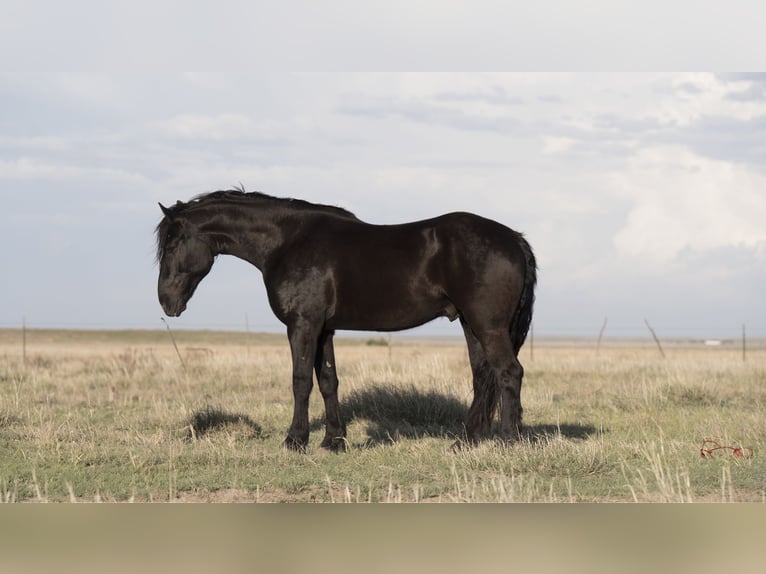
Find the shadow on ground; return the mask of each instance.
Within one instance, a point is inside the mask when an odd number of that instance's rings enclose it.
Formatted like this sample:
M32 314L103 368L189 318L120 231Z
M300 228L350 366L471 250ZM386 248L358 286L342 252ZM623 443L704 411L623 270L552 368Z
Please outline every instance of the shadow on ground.
M374 385L367 388L352 391L341 403L341 413L347 424L357 421L366 423L367 440L362 447L393 443L402 438L412 438L435 437L457 439L463 434L463 423L469 406L454 397L431 391L423 391L413 387L402 388ZM558 425L548 424L529 425L524 428L524 438L535 444L557 435L572 440L584 440L596 433L596 428L591 425L564 423ZM311 430L318 431L324 428L323 416L312 419Z
M215 407L208 406L193 412L187 424L188 430L186 438L189 440L199 438L212 431L219 430L225 428L236 428L241 429L246 436L253 438L260 438L264 435L261 426L253 420L247 415L226 412L225 410Z
M595 426L586 424L568 423L563 423L558 425L547 424L529 425L525 425L523 431L524 438L528 439L532 443L540 442L549 438L560 436L572 440L581 440L588 439L598 431Z
M402 438L445 437L456 438L462 431L464 418L467 411L467 405L454 397L442 394L435 391L425 391L412 387L395 387L388 385L374 385L363 389L353 390L341 403L341 414L347 424L357 421L366 423L367 440L363 446L371 446L395 442ZM324 418L317 418L312 421L311 430L318 430L324 428Z

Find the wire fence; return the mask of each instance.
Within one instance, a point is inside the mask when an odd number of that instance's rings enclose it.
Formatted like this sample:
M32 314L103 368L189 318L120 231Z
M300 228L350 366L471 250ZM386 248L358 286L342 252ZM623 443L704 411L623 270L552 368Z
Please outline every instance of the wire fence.
M664 340L738 340L742 338L744 328L746 338L766 339L766 324L698 325L665 324L660 322L642 320L628 324L614 324L595 322L585 325L560 325L545 323L533 323L530 332L531 336L540 339L572 338L593 339L633 338L652 339L652 328L657 338ZM7 330L22 329L37 330L103 330L108 331L131 330L166 330L166 325L160 317L155 320L125 321L91 321L59 322L21 318L17 320L0 320L0 329ZM241 321L201 322L191 322L174 320L170 323L173 329L182 330L284 333L285 327L279 320L267 321L252 321L245 314ZM416 328L393 333L395 337L405 337L409 334L462 337L462 331L459 325L443 319L432 322Z
M603 347L656 347L658 360L666 360L665 349L702 348L719 348L740 353L744 363L755 352L756 361L763 357L762 351L766 348L766 326L749 327L745 324L737 326L693 326L663 325L657 328L644 318L643 330L631 325L609 326L606 319L597 330L592 327L553 327L547 324L541 335L539 326L532 323L522 353L534 361L536 347L541 350L557 346L591 348L599 355ZM184 364L168 323L164 318L152 323L146 321L126 322L30 322L23 318L20 322L0 322L0 331L6 331L5 339L7 344L17 337L21 348L23 365L27 363L28 336L34 340L34 332L52 331L109 332L144 331L155 332L165 330L169 332L176 351ZM440 321L442 329L429 328L428 324L422 327L370 338L370 332L339 331L341 337L363 339L387 346L391 355L392 346L419 340L447 343L462 343L463 333L459 326L449 325L446 321ZM203 331L223 333L260 334L285 334L285 326L276 321L251 323L246 315L241 323L188 323L174 324L172 328L182 331Z

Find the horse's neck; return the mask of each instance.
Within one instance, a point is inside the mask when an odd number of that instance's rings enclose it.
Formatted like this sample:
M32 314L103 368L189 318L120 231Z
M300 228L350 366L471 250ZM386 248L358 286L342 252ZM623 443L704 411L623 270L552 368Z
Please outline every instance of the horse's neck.
M232 255L247 261L262 270L270 255L281 246L285 235L286 218L284 213L270 207L257 205L252 206L232 203L220 207L207 223L200 226L200 230L209 238L209 243L214 247L215 255L222 254Z

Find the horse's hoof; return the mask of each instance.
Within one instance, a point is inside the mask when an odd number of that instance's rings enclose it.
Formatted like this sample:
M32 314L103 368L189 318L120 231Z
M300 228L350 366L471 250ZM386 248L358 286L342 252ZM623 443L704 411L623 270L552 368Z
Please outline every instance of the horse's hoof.
M294 437L288 435L283 442L282 445L284 449L296 452L305 453L307 445L307 441L302 441Z
M347 441L345 437L326 437L322 442L320 447L336 453L345 452L347 451Z
M522 436L520 432L512 432L510 433L504 434L498 437L498 441L501 445L506 446L512 446L517 444L522 441Z

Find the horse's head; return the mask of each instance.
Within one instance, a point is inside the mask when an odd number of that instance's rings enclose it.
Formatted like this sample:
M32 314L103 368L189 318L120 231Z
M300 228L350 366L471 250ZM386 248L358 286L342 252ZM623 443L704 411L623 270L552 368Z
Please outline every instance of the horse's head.
M214 256L210 247L203 239L196 226L183 214L182 209L185 205L180 202L175 206L168 209L160 204L164 217L157 227L157 259L159 264L158 295L159 301L165 313L169 316L178 316L186 309L186 305L199 283L209 272L213 264Z

